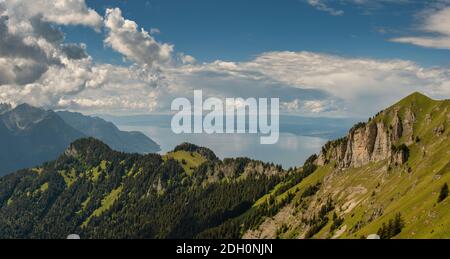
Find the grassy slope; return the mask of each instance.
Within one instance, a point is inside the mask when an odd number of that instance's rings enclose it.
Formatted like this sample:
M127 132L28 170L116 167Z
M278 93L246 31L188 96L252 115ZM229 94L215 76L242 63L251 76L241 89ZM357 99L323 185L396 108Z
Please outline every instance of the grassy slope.
M420 137L420 142L409 146L411 154L407 165L394 167L389 170L386 161L369 164L361 168L354 168L343 171L335 171L333 164L320 168L312 175L287 192L296 193L296 197L289 206L294 207L303 202L300 197L305 188L319 182L323 183L322 187L315 197L308 201L310 206L307 211L294 215L295 221L291 219L285 222L274 222L279 226L283 224L291 227L281 237L287 238L301 237L306 229L301 227L300 218L307 214L312 215L318 206L313 204L319 204L331 196L334 200L337 214L345 219L340 229L330 234L331 221L314 236L318 238L328 238L338 233L337 238L358 238L377 232L381 225L394 217L396 213L401 213L406 225L399 238L450 238L450 198L437 205L437 200L440 190L444 183L450 183L450 131L447 117L450 112L450 101L434 101L420 94L414 94L390 108L384 113L375 118L375 121L384 121L388 126L393 118L390 112L394 109L399 109L402 120L407 107L411 108L417 116L417 121L414 127L414 136ZM446 132L438 137L433 130L442 124L446 125ZM379 209L383 211L382 215L372 216ZM432 115L432 122L426 119L427 114Z
M420 137L420 142L410 146L411 154L408 165L412 170L410 174L405 168L396 168L391 172L381 175L385 182L376 192L375 197L371 198L375 204L390 204L386 207L384 215L359 231L356 235L360 234L365 235L376 232L382 223L387 221L399 212L404 216L406 226L399 238L450 238L450 204L448 199L437 205L437 199L442 186L446 183L450 183L450 143L449 136L450 132L447 121L447 115L450 111L450 101L437 102L420 95L414 95L396 104L402 108L414 106L417 117L417 122L414 129L415 135ZM441 136L437 136L433 130L442 124L446 125L446 132ZM426 119L426 114L432 114L431 124ZM365 207L361 205L360 211Z
M119 198L122 193L123 189L123 186L118 187L118 188L113 190L112 192L105 196L101 203L101 207L100 207L93 212L90 217L88 217L84 223L83 222L82 227L87 227L90 221L93 217L98 217L109 210ZM88 198L81 206L86 207L89 202L90 198Z
M207 159L203 157L203 156L196 152L176 151L178 152L172 152L167 154L162 158L165 160L169 159L173 159L179 162L182 166L185 171L188 175L192 175L193 171L201 165L207 161Z

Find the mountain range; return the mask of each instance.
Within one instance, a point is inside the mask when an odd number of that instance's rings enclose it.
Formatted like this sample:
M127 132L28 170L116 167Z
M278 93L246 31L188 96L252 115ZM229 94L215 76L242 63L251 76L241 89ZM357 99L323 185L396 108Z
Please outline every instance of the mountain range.
M123 132L118 129L112 124L101 119L85 116L77 113L48 111L43 109L34 107L27 104L21 104L14 108L10 105L1 103L0 108L0 148L0 176L14 171L20 169L39 165L46 161L54 160L65 150L70 143L78 139L86 137L95 137L107 143L117 150L125 152L130 152L147 153L159 151L159 146L150 139L141 133L135 132Z
M349 130L347 136L327 143L319 154L311 156L302 167L284 170L279 166L245 158L219 160L211 150L186 143L179 146L165 155L151 154L144 155L116 152L102 142L92 138L86 138L73 142L56 160L0 178L0 238L64 238L69 234L77 233L83 238L210 238L214 239L259 238L319 238L364 238L376 234L384 239L397 238L450 238L450 232L448 186L450 180L450 100L435 101L419 93L414 93L363 123L359 123Z
M101 118L97 117L84 116L84 114L65 111L58 111L57 113L67 124L81 132L86 136L93 137L107 144L114 150L130 153L139 153L143 154L148 153L155 153L160 151L159 145L142 133L134 131L130 132L121 131L111 122L106 121Z

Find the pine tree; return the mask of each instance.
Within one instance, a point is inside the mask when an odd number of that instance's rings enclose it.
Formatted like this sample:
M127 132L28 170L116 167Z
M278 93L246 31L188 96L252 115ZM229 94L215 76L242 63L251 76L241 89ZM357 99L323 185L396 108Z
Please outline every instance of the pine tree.
M395 217L393 222L392 229L392 233L393 237L401 233L402 231L402 230L405 226L404 222L400 213L397 213Z
M400 234L405 226L404 222L400 213L396 214L394 219L389 220L389 224L383 223L381 228L379 229L377 233L381 238L382 239L390 239Z
M442 202L443 201L447 198L449 194L449 190L448 185L449 184L445 183L442 188L438 199L438 203Z

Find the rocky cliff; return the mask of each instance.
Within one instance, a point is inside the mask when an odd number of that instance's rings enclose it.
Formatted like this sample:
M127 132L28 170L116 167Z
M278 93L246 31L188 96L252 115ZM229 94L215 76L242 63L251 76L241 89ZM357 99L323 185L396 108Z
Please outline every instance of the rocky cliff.
M266 218L260 227L249 230L243 235L246 238L364 238L377 233L381 238L450 238L450 197L447 196L450 177L450 100L433 100L416 92L378 114L365 123L361 123L352 128L346 137L328 143L314 161L317 167L315 171L295 186L280 194L271 194L259 204L273 200L281 200L286 197L290 197L289 202L278 211Z
M353 167L359 167L364 166L372 162L377 162L387 160L391 163L396 164L405 164L408 159L408 146L419 140L417 136L414 136L414 130L417 120L417 114L421 110L412 104L406 107L400 105L396 105L380 113L366 123L360 123L353 127L345 138L329 142L322 150L316 162L318 166L323 166L333 161L336 162L336 166L341 169ZM420 99L429 98L419 94L410 95L410 99ZM445 131L445 126L443 125L436 129L436 134ZM424 115L431 121L431 114Z

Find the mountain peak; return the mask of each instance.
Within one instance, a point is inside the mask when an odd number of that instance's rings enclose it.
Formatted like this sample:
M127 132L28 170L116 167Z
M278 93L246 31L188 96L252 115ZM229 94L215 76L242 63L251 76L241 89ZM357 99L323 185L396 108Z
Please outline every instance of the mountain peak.
M80 155L86 156L90 156L92 155L94 156L108 153L112 151L110 147L102 142L94 138L85 138L74 141L65 152L65 155L71 157L77 157Z
M27 103L21 103L23 104L19 104L15 109L38 109L43 110L39 108L38 108Z
M174 150L174 152L181 151L192 152L196 152L198 153L209 160L218 160L218 159L214 152L211 150L207 148L198 146L190 143L184 143L182 144L177 146Z
M25 103L23 103L13 108L9 105L4 105L3 110L0 106L0 113L2 116L1 120L3 121L5 125L9 130L16 131L21 131L26 130L42 121L51 114L51 113L43 109L35 107Z
M394 107L399 106L403 107L404 106L409 106L413 105L418 106L423 106L421 107L427 106L435 103L439 101L434 100L427 96L419 92L414 92L414 93L406 97L397 103Z
M6 112L7 112L12 109L12 106L10 104L6 103L0 103L0 115Z
M379 162L387 159L389 163L404 165L407 161L407 150L403 148L420 142L421 138L430 138L435 137L436 133L441 134L445 131L445 126L447 119L450 120L450 115L446 114L450 104L445 101L440 101L434 100L418 92L415 92L389 108L379 113L367 123L358 123L351 129L348 135L344 138L329 142L323 149L318 160L318 165L323 165L335 160L340 168L359 167L364 166L371 162ZM439 126L429 126L434 124Z
M420 100L433 101L433 99L432 99L424 94L423 94L419 92L415 92L403 99L404 100L413 100L415 101Z

